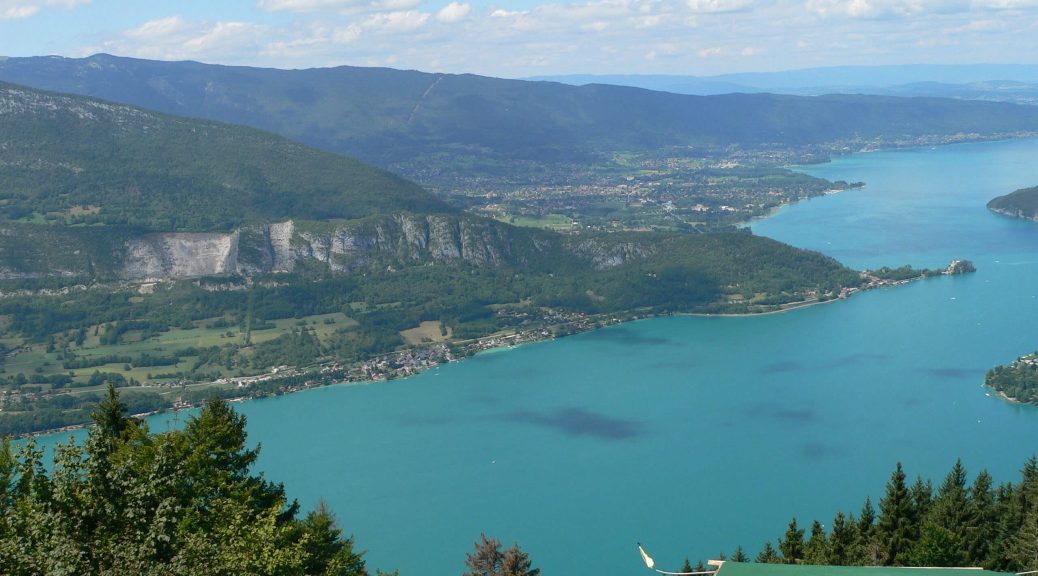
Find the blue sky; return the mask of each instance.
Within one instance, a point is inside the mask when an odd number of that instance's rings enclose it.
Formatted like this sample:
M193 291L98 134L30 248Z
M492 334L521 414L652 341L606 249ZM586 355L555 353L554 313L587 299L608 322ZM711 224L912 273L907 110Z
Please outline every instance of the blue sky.
M384 66L448 72L471 72L505 77L573 73L714 74L852 64L957 63L1038 63L1038 0L350 0L0 0L0 56L45 55L83 56L99 52L163 60L189 59L212 63L297 68L343 65Z

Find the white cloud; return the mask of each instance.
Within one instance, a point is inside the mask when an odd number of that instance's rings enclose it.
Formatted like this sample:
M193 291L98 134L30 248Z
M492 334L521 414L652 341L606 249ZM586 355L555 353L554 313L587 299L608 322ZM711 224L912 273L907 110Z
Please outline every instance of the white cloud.
M724 49L721 47L710 47L699 50L697 53L700 58L707 58L720 55L724 53Z
M436 14L436 19L442 22L451 23L457 22L464 19L471 12L472 6L466 3L451 2L439 10Z
M687 5L693 12L702 13L720 13L744 11L753 7L754 0L687 0Z
M33 1L19 0L0 0L0 21L7 20L16 20L28 18L36 15L46 8L59 8L70 10L83 5L89 4L91 0L37 0Z
M206 22L188 21L178 15L146 22L100 44L89 48L89 52L106 52L139 57L167 60L199 58L214 61L229 58L237 58L258 52L268 31L268 27L247 22L234 21ZM299 44L306 43L300 39Z
M364 22L363 27L392 32L409 32L423 27L428 21L430 17L429 13L421 12L412 10L410 11L400 11L384 13L378 13L371 16Z
M309 12L330 11L339 11L347 13L356 12L399 11L417 7L422 0L256 0L256 8L265 11Z

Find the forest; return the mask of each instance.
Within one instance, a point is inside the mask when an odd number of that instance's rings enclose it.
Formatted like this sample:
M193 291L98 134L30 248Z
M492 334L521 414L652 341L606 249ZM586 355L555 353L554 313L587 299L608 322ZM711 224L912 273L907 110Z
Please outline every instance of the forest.
M827 528L817 519L806 525L792 517L785 532L774 541L766 541L755 558L756 562L850 566L982 567L1000 572L1021 572L1038 568L1038 459L1033 457L1024 464L1019 481L997 484L987 471L981 470L970 480L962 461L957 461L938 486L920 477L910 484L901 463L897 464L876 507L871 498L866 498L858 512L837 512ZM751 561L740 545L729 558L738 561Z

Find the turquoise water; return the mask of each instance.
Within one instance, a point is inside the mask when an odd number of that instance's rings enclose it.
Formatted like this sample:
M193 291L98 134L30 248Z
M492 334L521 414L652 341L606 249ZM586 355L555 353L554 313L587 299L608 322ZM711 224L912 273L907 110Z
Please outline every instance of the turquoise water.
M637 322L564 339L490 353L404 380L364 386L340 386L238 405L249 418L250 438L263 444L260 467L308 506L323 497L368 553L369 566L401 570L402 575L462 573L465 554L482 532L522 544L546 575L592 572L618 575L644 572L634 545L641 540L663 569L677 568L685 557L706 559L741 544L752 554L783 532L790 515L827 522L838 509L857 511L866 494L877 500L896 461L902 461L910 475L942 476L960 455L972 472L986 466L998 480L1014 480L1021 463L1038 450L1038 411L988 397L981 385L985 370L1038 347L1038 237L1038 224L998 217L983 207L992 196L1038 183L1038 140L856 155L804 170L827 178L866 181L868 187L792 206L753 226L757 233L825 252L854 267L889 265L943 266L953 258L971 258L980 270L969 276L933 279L784 314L746 318L678 317Z

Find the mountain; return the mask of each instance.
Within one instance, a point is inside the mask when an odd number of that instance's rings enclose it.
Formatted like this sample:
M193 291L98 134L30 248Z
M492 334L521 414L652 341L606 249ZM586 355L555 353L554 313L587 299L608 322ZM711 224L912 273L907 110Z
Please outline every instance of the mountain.
M0 79L47 89L83 94L143 106L169 113L244 124L268 130L323 149L351 155L423 181L426 173L439 170L478 170L492 177L513 170L517 162L592 162L620 151L653 151L666 147L711 146L812 145L838 141L940 137L966 133L988 136L1038 130L1038 109L1005 104L937 99L843 95L808 97L767 94L691 96L609 85L572 86L551 82L532 82L467 75L437 74L376 68L339 67L326 69L286 70L218 66L191 62L160 62L98 55L82 59L53 57L11 58L0 62Z
M1012 193L994 198L986 205L991 211L1010 216L1034 220L1038 220L1038 187L1032 187L1014 191Z
M979 64L974 65L907 65L822 67L773 72L739 73L709 76L665 75L566 75L533 77L528 80L552 81L575 85L602 83L695 95L708 95L738 92L749 93L763 92L802 95L847 93L893 95L900 87L910 85L928 85L933 88L990 83L1013 83L1038 84L1038 65L1011 65ZM935 89L918 95L943 97L947 95Z
M124 105L0 84L0 122L2 212L8 220L38 220L51 223L123 225L142 230L177 231L225 231L244 224L290 218L316 219L357 218L403 210L418 212L448 212L452 210L415 184L358 161L305 146L259 130L211 122L180 119Z

